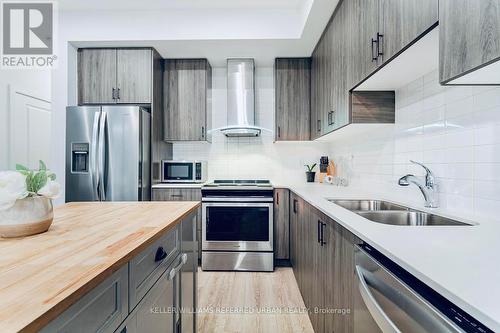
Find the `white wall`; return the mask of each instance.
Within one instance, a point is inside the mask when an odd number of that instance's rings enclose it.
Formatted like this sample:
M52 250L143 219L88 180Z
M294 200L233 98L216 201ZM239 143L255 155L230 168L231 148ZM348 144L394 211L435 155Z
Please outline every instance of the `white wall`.
M9 108L10 103L9 96L9 87L15 87L14 90L20 90L44 100L51 101L51 73L47 70L35 70L27 69L25 70L0 70L0 170L4 170L8 168L8 143L9 131L14 130L9 128ZM52 134L47 131L49 137Z
M305 163L319 163L319 158L327 153L328 144L317 142L285 142L273 143L274 135L274 68L262 68L257 67L255 80L256 92L256 111L257 125L268 129L259 138L227 138L219 131L213 131L213 140L211 144L191 142L185 143L173 143L173 159L193 159L209 161L208 170L209 179L238 179L251 178L270 179L275 183L305 182ZM226 84L226 68L213 68L212 123L213 128L219 128L227 125Z
M500 87L443 87L438 84L438 71L433 71L396 91L396 123L393 130L386 133L368 133L357 140L331 143L331 155L352 157L353 167L352 184L378 191L388 197L398 201L419 206L423 206L423 197L416 186L404 187L397 186L397 180L402 176L409 173L424 176L423 169L410 163L410 159L423 162L437 175L440 183L440 195L441 207L457 215L476 217L498 218L496 210L500 205Z

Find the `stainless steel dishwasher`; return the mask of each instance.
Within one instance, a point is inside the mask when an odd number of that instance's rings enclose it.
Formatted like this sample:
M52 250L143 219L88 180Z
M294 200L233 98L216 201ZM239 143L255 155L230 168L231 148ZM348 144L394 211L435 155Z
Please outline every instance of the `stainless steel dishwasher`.
M356 248L355 261L355 274L354 333L408 333L487 332L493 332L460 309L374 249L367 245L361 245Z

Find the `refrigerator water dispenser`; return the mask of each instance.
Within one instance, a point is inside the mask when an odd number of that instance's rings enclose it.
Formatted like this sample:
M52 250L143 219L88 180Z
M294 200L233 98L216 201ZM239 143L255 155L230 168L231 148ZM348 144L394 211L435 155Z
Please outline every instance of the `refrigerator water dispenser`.
M71 169L72 173L89 173L89 143L72 143L71 151L72 155L72 162Z

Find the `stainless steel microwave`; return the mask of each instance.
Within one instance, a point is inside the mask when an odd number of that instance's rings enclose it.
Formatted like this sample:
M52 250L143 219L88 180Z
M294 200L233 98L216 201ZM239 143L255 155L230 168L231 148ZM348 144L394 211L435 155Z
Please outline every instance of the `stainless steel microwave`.
M162 182L173 183L204 183L207 179L207 161L184 161L162 160Z

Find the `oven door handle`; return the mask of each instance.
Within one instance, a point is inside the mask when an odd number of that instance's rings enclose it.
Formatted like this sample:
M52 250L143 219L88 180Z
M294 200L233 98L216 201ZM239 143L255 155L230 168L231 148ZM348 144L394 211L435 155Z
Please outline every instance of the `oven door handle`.
M257 202L273 202L275 198L271 197L202 197L202 202Z

